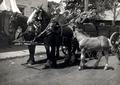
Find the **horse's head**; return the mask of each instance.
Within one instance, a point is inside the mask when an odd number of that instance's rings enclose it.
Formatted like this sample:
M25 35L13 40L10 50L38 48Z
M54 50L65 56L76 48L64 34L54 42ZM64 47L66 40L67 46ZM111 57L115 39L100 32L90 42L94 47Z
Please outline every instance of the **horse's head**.
M10 26L14 27L17 26L18 22L17 21L17 14L19 13L13 13L10 18Z
M36 7L30 16L27 21L28 26L29 25L34 23L34 21L41 21L42 19L42 13L43 9L41 7L37 7L37 9Z
M27 28L27 19L29 18L21 14L16 12L17 13L13 13L10 18L9 21L10 25L8 26L13 29L13 27L16 31L18 28L18 27L22 28L22 32L24 32Z
M42 20L42 15L43 11L42 7L37 7L36 11L36 15L35 19L39 21Z

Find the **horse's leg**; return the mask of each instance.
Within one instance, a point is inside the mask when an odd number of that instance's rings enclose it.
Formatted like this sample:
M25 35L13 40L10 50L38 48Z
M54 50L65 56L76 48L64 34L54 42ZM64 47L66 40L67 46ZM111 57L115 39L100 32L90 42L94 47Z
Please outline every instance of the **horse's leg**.
M71 62L74 63L75 63L75 62L77 59L75 53L77 49L75 46L73 46L72 51Z
M78 53L80 50L78 41L75 39L74 38L72 45L72 62L73 60L74 64L77 59L76 55L75 54L76 50Z
M84 68L85 62L84 63L85 59L85 49L83 49L85 48L81 49L81 55L80 60L81 58L80 62L80 66L79 64L78 70L80 70Z
M45 46L47 57L47 61L44 68L46 68L55 67L56 65L55 50L55 47L53 46L50 47L48 44L45 44Z
M51 46L51 55L50 59L52 62L52 66L55 67L56 67L56 61L55 50L55 46Z
M69 45L68 50L68 56L69 64L73 64L74 63L74 59L75 59L73 55L72 57L72 45Z
M28 47L29 53L29 60L28 58L27 63L32 64L36 63L35 62L34 56L35 52L35 47L37 46L33 45L29 45Z
M102 51L98 51L98 55L97 53L98 57L98 58L94 66L96 68L98 65L102 57Z
M109 65L108 62L108 60L109 56L107 51L104 51L105 55L106 63L104 69L105 70L107 70Z
M56 58L57 59L58 59L60 54L59 53L59 47L61 46L57 46L56 49L56 56L55 54Z
M120 65L120 53L119 48L117 52L116 51L116 56L118 60L118 64Z
M65 61L65 65L69 65L71 60L72 53L71 52L71 46L69 45L65 47L67 47L68 54L66 56Z
M46 44L44 44L46 50L47 60L45 66L45 68L50 68L51 67L50 56L50 46Z
M72 64L77 64L77 60L76 51L78 51L79 51L76 46L72 46L71 56L71 60ZM77 53L78 53L79 52L77 52Z

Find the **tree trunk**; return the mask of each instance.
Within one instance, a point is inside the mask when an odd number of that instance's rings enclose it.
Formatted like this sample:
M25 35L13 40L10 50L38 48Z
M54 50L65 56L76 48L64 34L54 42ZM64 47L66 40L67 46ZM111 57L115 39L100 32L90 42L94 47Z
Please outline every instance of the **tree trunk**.
M88 11L88 8L89 0L84 0L84 11Z
M113 12L113 17L112 26L115 26L116 16L116 8L114 3Z

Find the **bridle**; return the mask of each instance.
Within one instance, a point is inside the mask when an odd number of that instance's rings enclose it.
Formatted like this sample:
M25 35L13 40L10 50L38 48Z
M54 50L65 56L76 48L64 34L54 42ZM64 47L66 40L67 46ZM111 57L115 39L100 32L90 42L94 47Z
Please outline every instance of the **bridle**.
M37 30L41 28L42 15L42 10L38 8L35 10L37 10L35 14L36 14L34 18L33 24L31 26L35 29L35 33L38 34L40 32Z

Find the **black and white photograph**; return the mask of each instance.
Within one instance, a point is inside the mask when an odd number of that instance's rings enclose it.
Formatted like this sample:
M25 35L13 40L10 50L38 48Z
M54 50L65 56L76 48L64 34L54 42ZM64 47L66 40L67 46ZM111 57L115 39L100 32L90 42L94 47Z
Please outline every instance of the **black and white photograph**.
M119 85L120 83L120 0L0 0L0 85Z

